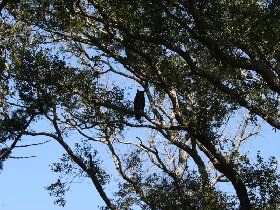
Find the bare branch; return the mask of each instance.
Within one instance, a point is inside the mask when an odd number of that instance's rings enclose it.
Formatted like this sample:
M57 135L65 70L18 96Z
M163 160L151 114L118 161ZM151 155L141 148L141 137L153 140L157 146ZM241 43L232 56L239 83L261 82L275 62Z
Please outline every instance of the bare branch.
M39 143L29 144L14 146L17 148L21 148L33 146L36 146L44 144L50 142L50 140L49 140ZM26 134L26 133L27 132L23 133Z

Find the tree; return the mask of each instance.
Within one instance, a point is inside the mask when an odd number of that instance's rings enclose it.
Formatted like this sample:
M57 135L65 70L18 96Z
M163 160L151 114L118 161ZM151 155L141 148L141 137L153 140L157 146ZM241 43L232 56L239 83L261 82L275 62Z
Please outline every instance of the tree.
M25 0L16 5L6 5L10 16L14 17L16 22L32 28L29 38L25 34L23 43L35 43L24 47L15 46L10 56L10 80L14 81L13 86L18 98L18 103L11 105L21 109L14 115L21 117L19 122L43 118L47 119L53 126L53 131L39 132L30 130L27 126L20 129L22 135L32 136L45 135L53 138L64 148L68 155L69 165L56 164L53 171L58 172L83 174L91 179L108 208L113 209L128 209L137 204L144 209L169 209L169 205L181 208L199 209L236 208L245 209L260 208L264 206L275 208L279 205L279 194L265 193L271 189L279 192L277 165L273 158L267 164L259 158L257 166L250 162L248 156L239 152L240 145L259 132L258 123L263 120L276 130L280 128L279 115L279 22L278 18L279 4L274 1L211 1L206 4L204 1L143 1L100 1L96 0L84 1L47 1ZM67 137L70 131L79 133L88 143L106 145L118 173L123 179L115 198L121 198L114 202L106 193L107 170L102 169L96 150L91 156L90 145L79 142L76 146L87 152L75 151L67 144ZM132 107L131 85L136 83L144 89L148 101L142 122L133 121L135 113ZM240 110L246 110L246 118L234 138L223 129L235 118ZM215 186L221 181L229 181L236 191L236 197L229 197ZM130 129L150 131L149 139L142 135L134 138L123 135ZM52 191L64 189L65 185L60 178L57 183L47 188ZM66 63L69 55L77 59L78 65L74 66ZM269 179L262 179L257 175L250 179L250 175L267 172ZM124 146L130 147L130 156L125 155ZM50 50L59 52L60 56L54 56L47 52ZM72 169L72 163L77 164L82 171ZM59 197L59 204L64 205L63 197ZM190 170L190 166L195 166L194 172ZM9 129L3 127L3 134ZM256 191L259 187L264 190ZM57 50L57 43L61 44ZM271 188L266 187L269 182ZM144 163L146 157L149 161Z

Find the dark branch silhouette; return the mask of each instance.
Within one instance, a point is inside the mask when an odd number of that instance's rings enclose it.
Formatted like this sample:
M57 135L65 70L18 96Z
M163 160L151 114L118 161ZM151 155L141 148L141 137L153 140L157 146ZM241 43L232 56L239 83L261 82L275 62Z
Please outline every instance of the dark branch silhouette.
M3 9L7 6L10 1L8 0L3 0L0 4L0 13L1 13Z

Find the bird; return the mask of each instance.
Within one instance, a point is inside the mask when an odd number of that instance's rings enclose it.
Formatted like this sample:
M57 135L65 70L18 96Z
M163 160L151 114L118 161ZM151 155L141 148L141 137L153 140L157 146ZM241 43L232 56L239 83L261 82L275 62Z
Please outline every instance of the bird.
M145 104L145 100L144 91L139 91L137 88L137 92L136 95L134 99L134 105L135 119L137 120L141 120L141 116L143 115L144 111Z

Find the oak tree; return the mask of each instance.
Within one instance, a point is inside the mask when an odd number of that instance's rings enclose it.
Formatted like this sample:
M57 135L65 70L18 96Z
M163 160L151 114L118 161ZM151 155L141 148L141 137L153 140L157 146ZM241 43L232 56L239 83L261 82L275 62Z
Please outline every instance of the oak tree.
M10 83L1 89L3 107L1 119L1 142L12 142L9 152L22 136L48 136L55 140L64 148L66 153L59 162L53 165L52 170L61 174L59 180L46 188L57 197L56 203L65 205L64 195L69 188L64 176L89 177L109 209L130 209L137 205L144 209L239 209L277 208L279 204L279 175L277 171L277 162L274 157L266 161L259 155L256 162L250 161L250 156L240 151L240 147L249 139L259 134L261 121L268 124L276 131L280 128L279 101L280 84L279 55L280 32L279 19L280 5L275 1L216 1L172 0L168 1L126 0L55 0L49 1L25 0L15 4L8 4L5 9L6 15L1 24L11 27L22 27L26 30L16 32L18 37L5 34L5 30L1 29L7 49L7 61L9 68L2 69L1 85ZM146 107L142 117L143 121L134 121L133 99L137 88L145 89ZM44 119L52 126L54 130L38 131L30 127L30 123ZM106 187L112 181L111 176L120 176L119 187L113 197L108 195ZM115 166L115 171L108 170L103 162L101 144L111 157L111 164ZM221 182L231 182L236 195L229 195L218 187ZM73 133L80 135L73 148L68 141ZM234 133L226 130L236 121L241 122ZM16 43L11 43L12 39L18 39Z

